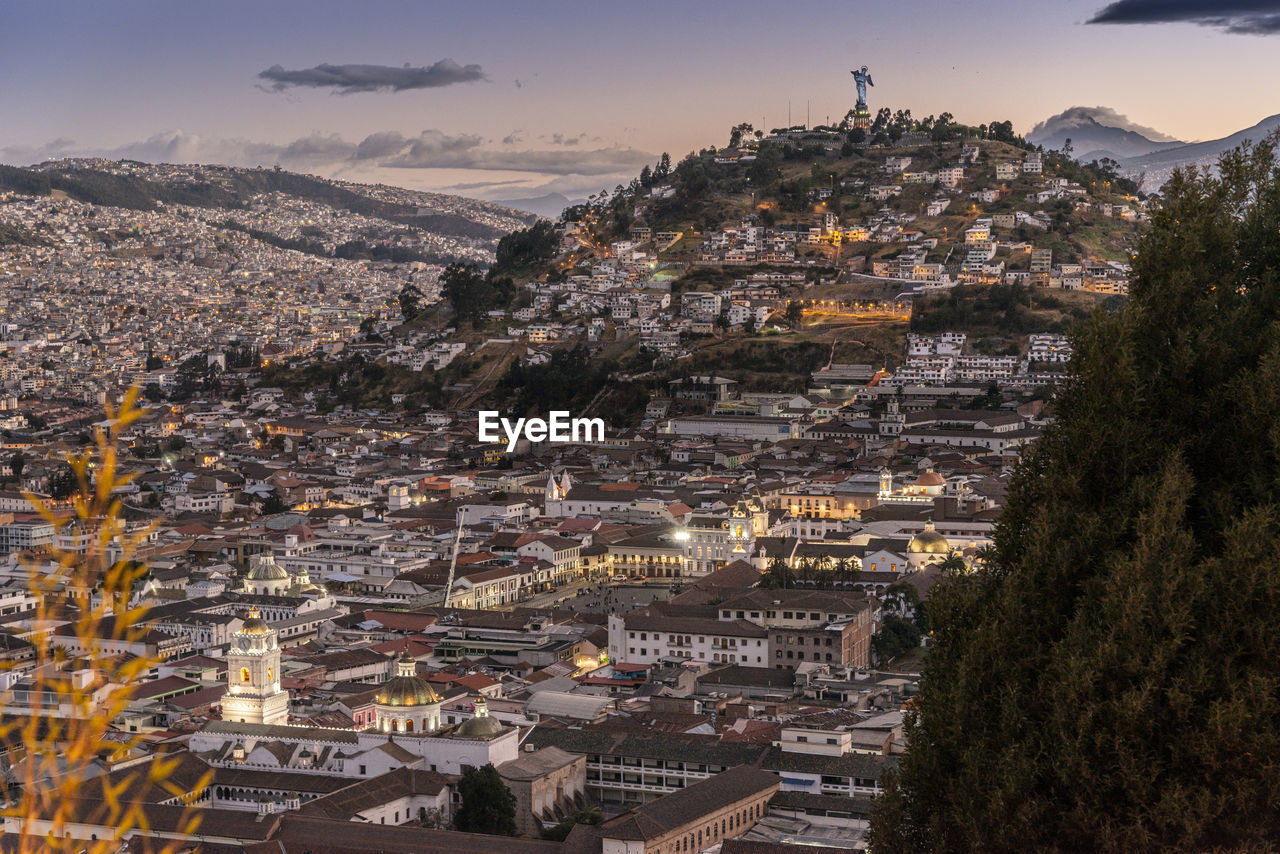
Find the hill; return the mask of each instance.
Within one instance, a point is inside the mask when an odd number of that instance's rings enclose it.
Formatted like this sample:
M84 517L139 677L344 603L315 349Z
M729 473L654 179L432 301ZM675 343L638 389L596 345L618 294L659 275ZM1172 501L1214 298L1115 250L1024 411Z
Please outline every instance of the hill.
M912 119L903 111L869 135L828 127L736 132L739 145L695 151L674 164L667 155L619 190L565 210L553 236L512 234L513 263L499 263L485 275L447 270L442 278L444 299L392 333L397 343L456 324L452 339L466 344L467 359L420 381L386 374L376 383L344 391L346 403L386 406L393 393L445 407L491 402L525 414L557 400L612 415L611 424L635 424L649 395L664 396L668 381L692 373L713 373L737 379L745 391L805 391L813 372L834 361L901 366L908 333L969 332L974 353L1020 355L1031 333L1067 333L1104 299L1122 300L1128 263L1147 214L1136 187L1105 165L1077 163L1056 152L1041 155L1000 121L974 128ZM272 376L272 384L291 385L291 378Z
M1259 142L1270 133L1280 130L1280 113L1266 118L1250 127L1221 138L1207 141L1164 148L1141 155L1126 158L1120 161L1122 170L1128 174L1146 174L1145 186L1152 187L1161 186L1175 168L1192 164L1209 165L1214 164L1220 155L1239 146L1246 141Z
M442 263L457 259L481 259L494 248L499 237L532 221L533 215L494 204L456 196L337 181L282 170L193 165L153 164L95 159L50 161L28 168L0 165L0 190L31 196L64 198L92 205L148 211L179 205L210 211L225 211L227 224L273 244L334 257L367 257L382 260L413 260ZM310 216L292 216L288 207L311 206ZM329 230L316 221L333 223Z

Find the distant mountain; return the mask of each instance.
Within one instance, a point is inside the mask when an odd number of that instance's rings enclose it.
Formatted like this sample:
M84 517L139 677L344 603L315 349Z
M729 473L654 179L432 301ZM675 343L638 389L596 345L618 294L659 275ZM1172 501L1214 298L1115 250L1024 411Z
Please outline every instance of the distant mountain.
M1068 138L1072 141L1073 157L1083 162L1109 157L1118 160L1144 155L1157 150L1185 144L1159 131L1134 124L1125 117L1108 108L1100 107L1073 107L1036 125L1027 136L1028 140L1045 148L1061 150Z
M528 198L495 201L494 204L532 213L552 219L557 219L565 208L574 205L584 203L585 199L572 200L559 193L549 193L540 196Z
M1124 170L1132 172L1158 170L1170 170L1179 165L1214 160L1223 152L1239 146L1246 140L1258 142L1270 132L1280 128L1280 113L1264 119L1253 126L1219 139L1164 148L1147 154L1127 158L1121 163Z

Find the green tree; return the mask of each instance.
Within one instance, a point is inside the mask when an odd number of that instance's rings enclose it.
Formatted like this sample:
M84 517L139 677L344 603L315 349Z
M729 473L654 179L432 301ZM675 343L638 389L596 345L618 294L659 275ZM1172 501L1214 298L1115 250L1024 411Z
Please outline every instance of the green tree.
M801 327L803 316L803 310L802 305L797 301L793 300L789 301L784 312L784 320L793 328L798 329Z
M26 465L26 459L23 453L19 450L14 453L10 460L10 469L15 480L20 481Z
M398 295L398 301L402 316L406 321L413 320L421 311L422 292L411 281L403 286Z
M653 172L653 178L658 181L664 180L671 173L671 159L669 153L663 152L660 157L659 162Z
M761 578L760 587L774 589L784 589L794 587L796 582L796 576L785 559L776 556L770 560Z
M68 467L62 467L49 476L47 483L47 489L50 497L56 500L63 500L69 498L76 490L78 486L78 481L73 471Z
M514 836L517 832L515 821L516 800L491 763L480 767L466 769L458 785L462 803L454 819L455 828L459 831L497 835Z
M264 515L272 515L285 512L289 509L288 504L283 500L279 494L273 492L262 502L261 513Z
M554 222L543 219L528 228L511 232L500 239L495 251L494 275L522 272L526 272L533 268L550 260L556 253L559 243L559 239Z
M871 648L876 664L882 666L919 646L922 632L912 621L893 614L886 614L882 620L881 629L871 637Z
M1280 173L1275 167L1276 137L1223 156L1215 172L1177 171L1164 188L1165 200L1137 251L1128 303L1114 314L1099 309L1077 334L1073 372L1055 401L1057 421L1025 456L1012 481L992 553L971 574L953 575L933 588L929 605L934 641L907 729L910 749L873 810L872 843L878 851L1263 851L1280 838L1280 715L1280 554L1280 435L1274 425L1280 399Z

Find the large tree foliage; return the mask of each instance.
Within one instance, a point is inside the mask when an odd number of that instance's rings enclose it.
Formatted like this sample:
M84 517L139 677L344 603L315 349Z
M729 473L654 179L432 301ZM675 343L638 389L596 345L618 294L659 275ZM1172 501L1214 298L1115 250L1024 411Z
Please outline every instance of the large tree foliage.
M460 320L469 320L475 325L480 324L490 309L506 307L513 297L515 290L510 278L493 276L492 272L486 276L476 264L469 262L456 262L447 267L440 276L441 292Z
M512 836L517 834L515 819L516 799L491 763L480 767L467 769L462 775L459 786L462 804L454 818L454 824L457 831Z
M559 242L554 223L548 220L540 220L528 228L512 232L502 237L496 247L494 270L494 274L513 274L527 272L548 261L556 254Z
M1135 261L1130 300L1120 312L1098 311L1078 335L1072 378L1057 397L1058 421L1027 455L1015 476L989 564L973 574L954 576L936 587L929 606L935 641L908 729L910 749L872 817L876 848L887 851L1143 851L1260 850L1280 834L1280 486L1280 181L1273 140L1223 157L1217 174L1176 173Z

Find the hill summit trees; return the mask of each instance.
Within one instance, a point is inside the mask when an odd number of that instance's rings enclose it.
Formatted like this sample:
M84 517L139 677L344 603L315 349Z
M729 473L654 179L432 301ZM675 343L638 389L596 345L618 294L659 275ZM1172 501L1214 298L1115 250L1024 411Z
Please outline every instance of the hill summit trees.
M1275 137L1223 156L1216 173L1176 173L1134 263L1130 300L1120 312L1099 311L1078 335L1073 377L1057 397L1058 421L1019 466L987 567L940 583L929 606L934 642L908 730L909 751L872 817L875 848L885 851L1143 851L1262 850L1280 835L1280 426L1280 172Z

